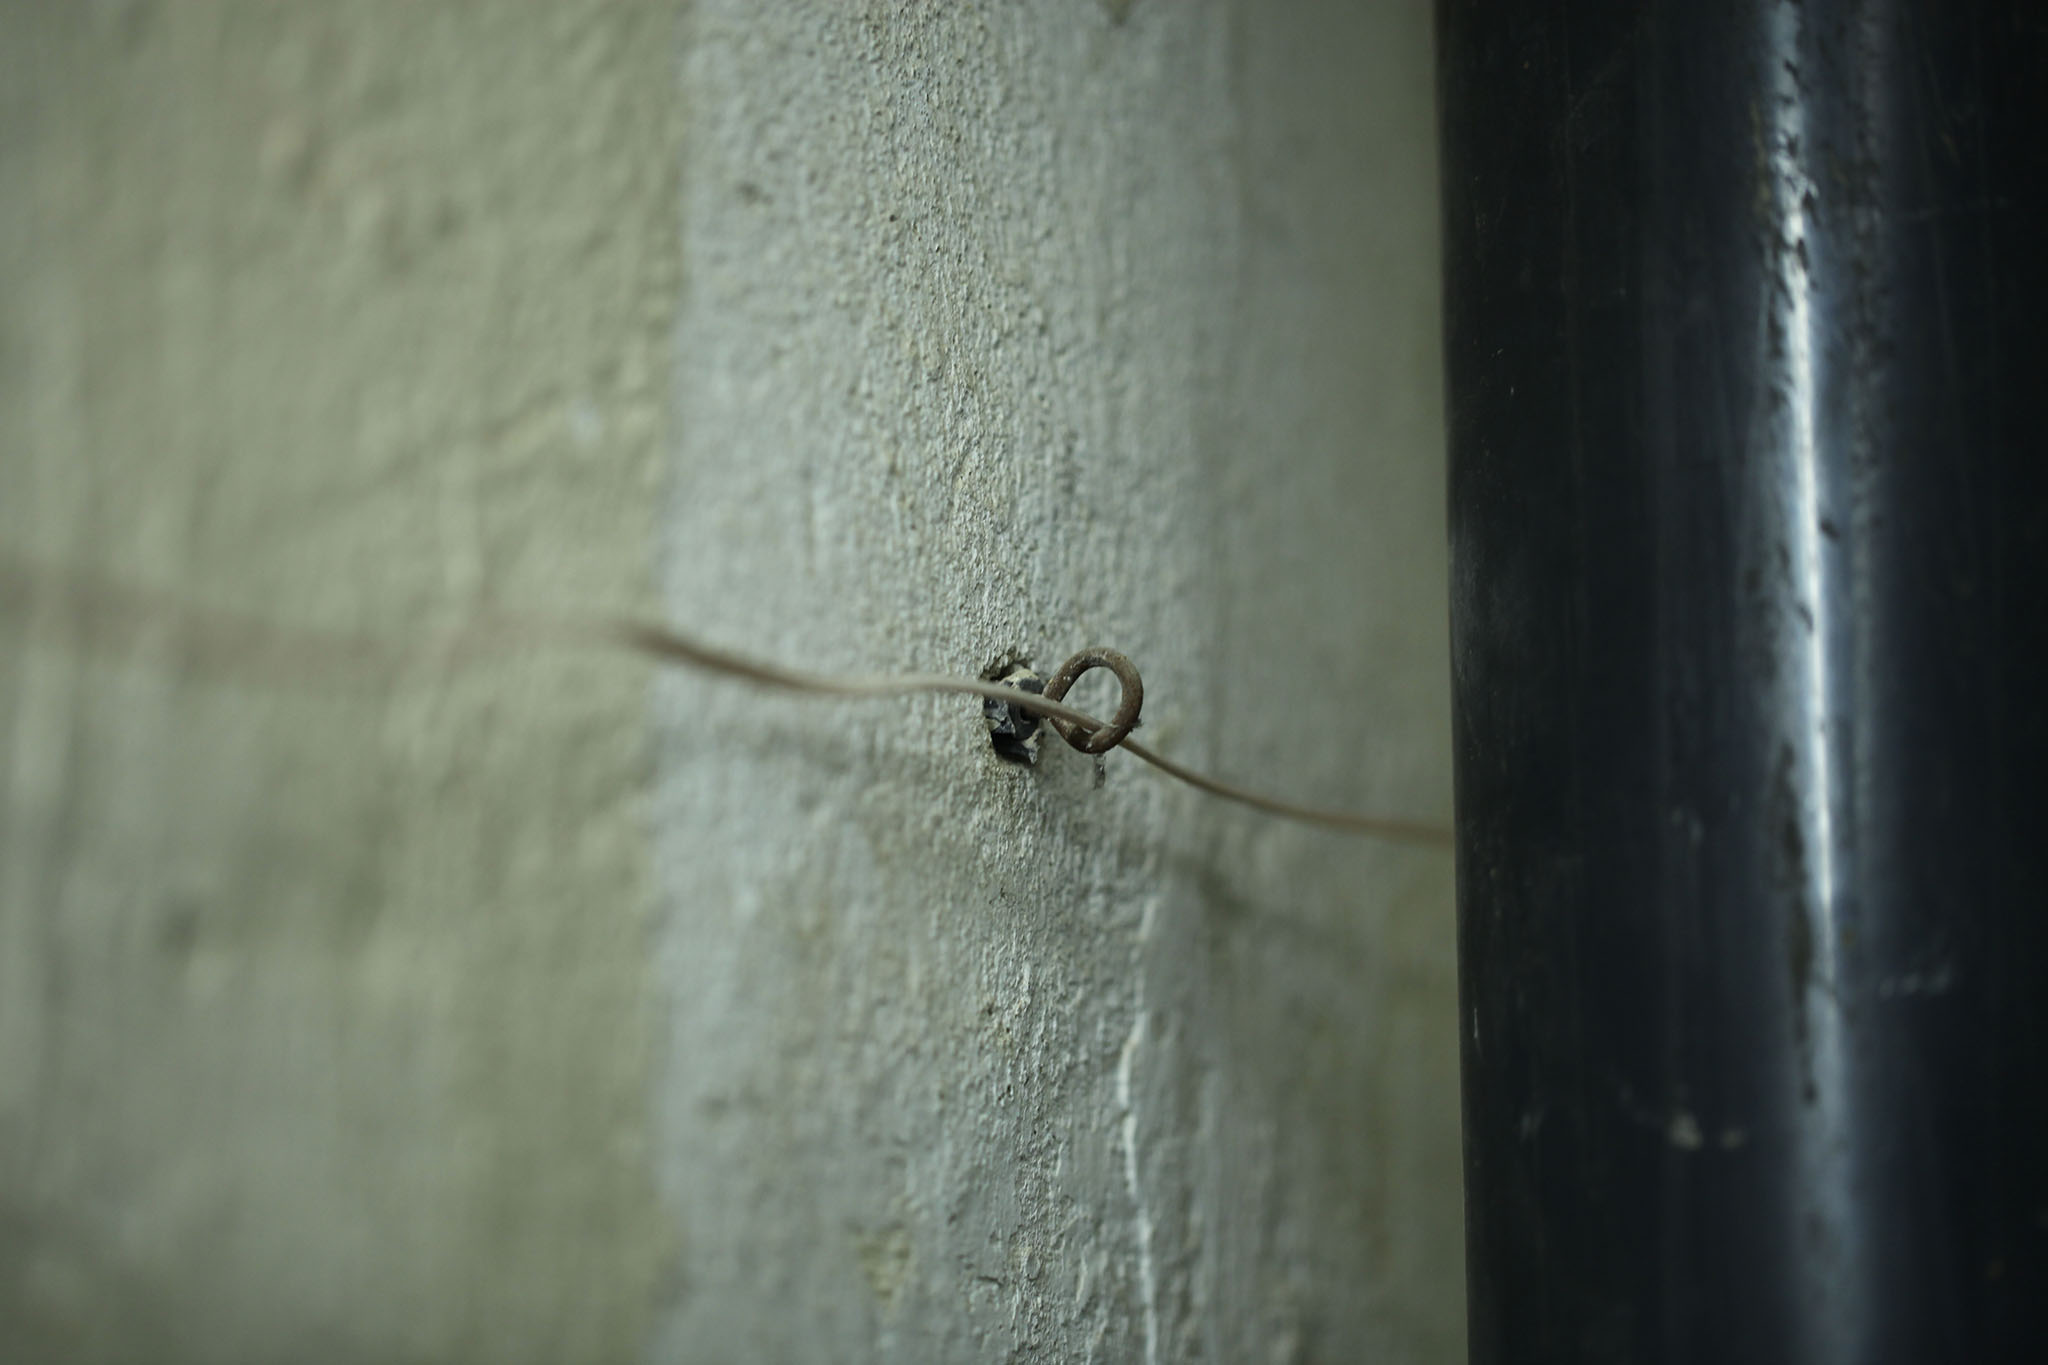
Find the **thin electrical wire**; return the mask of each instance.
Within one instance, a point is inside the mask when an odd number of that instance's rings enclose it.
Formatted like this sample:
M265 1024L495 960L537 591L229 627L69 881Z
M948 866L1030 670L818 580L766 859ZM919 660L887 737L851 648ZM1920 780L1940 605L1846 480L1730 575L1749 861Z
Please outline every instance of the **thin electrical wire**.
M250 674L299 682L326 681L365 670L385 672L422 653L456 667L550 643L622 651L769 688L817 696L884 699L924 694L968 695L994 701L1046 718L1069 745L1085 753L1090 740L1114 739L1106 747L1123 749L1167 775L1210 795L1286 819L1385 840L1434 847L1451 846L1452 832L1432 824L1283 800L1201 773L1129 737L1138 706L1120 707L1117 722L1106 722L1061 700L1066 685L1092 666L1114 667L1127 691L1143 695L1134 665L1111 650L1086 650L1064 663L1049 696L993 681L938 673L840 675L795 669L709 644L672 627L635 619L531 614L499 615L403 641L390 636L282 626L254 617L203 608L159 593L83 572L44 570L0 549L0 601L36 620L36 603L56 603L60 618L130 631L159 627L204 657Z
M768 686L820 695L872 698L938 693L973 695L1068 723L1085 734L1110 729L1110 724L1059 700L1000 683L951 675L918 673L886 675L842 676L799 671L749 658L704 644L670 628L619 620L609 625L619 642L641 653ZM1432 846L1449 846L1454 841L1450 831L1431 824L1286 801L1215 778L1176 762L1126 735L1114 744L1170 776L1211 795L1284 818L1378 838Z

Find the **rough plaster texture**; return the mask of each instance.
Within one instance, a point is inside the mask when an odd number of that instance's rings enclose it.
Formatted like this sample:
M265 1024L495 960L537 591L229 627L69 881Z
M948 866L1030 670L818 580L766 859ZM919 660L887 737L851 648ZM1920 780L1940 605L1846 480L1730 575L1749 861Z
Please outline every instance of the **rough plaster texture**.
M674 1245L652 1178L643 672L614 663L542 659L453 675L432 660L348 686L281 686L162 628L112 631L44 585L0 616L0 1359L11 1361L588 1361L638 1358ZM645 604L663 450L676 279L675 5L88 3L0 3L0 546L42 562L110 570L212 604L331 627L405 630L495 602Z
M719 638L826 668L976 670L1012 647L1048 666L1084 643L1116 644L1146 670L1148 738L1199 765L1306 798L1448 817L1429 30L1423 4L773 5L710 0L695 7L686 42L685 287L678 347L678 461L663 543L669 609ZM1028 773L994 759L965 704L809 706L680 677L658 686L661 978L671 1002L659 1159L685 1238L662 1354L710 1359L1450 1360L1462 1342L1450 863L1446 856L1337 838L1226 809L1137 769L1057 751Z
M108 619L45 574L0 610L0 1357L48 1360L1448 1360L1461 1351L1462 1292L1449 858L1293 828L1061 750L1027 773L990 756L969 704L818 705L672 676L617 661L540 657L455 673L432 654L331 684L278 677L171 620ZM1049 663L1086 642L1125 647L1146 669L1148 739L1210 769L1301 797L1442 820L1449 811L1428 23L1420 1L1056 0L1041 3L78 3L0 0L0 548L302 623L405 633L494 603L658 609L731 643L824 667L976 669L1010 647Z

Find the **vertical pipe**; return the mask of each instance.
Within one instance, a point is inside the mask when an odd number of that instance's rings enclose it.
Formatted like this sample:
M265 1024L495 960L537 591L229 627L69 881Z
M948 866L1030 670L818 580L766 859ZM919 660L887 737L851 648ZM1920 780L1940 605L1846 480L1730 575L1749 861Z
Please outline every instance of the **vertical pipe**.
M2048 694L2041 685L2048 571L2048 460L2039 393L2048 375L2048 25L2024 2L1441 0L1439 9L1468 1247L1473 1361L1900 1361L2033 1359L2048 1321L2048 900L2035 851L2048 837Z

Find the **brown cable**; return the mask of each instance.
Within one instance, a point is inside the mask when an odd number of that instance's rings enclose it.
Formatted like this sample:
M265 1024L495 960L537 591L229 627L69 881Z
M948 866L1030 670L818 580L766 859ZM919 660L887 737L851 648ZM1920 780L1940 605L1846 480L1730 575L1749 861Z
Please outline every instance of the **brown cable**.
M530 615L491 617L430 637L441 659L456 666L542 643L616 649L759 685L814 695L871 698L933 693L977 696L1040 716L1076 751L1098 755L1117 747L1205 793L1287 819L1404 843L1448 848L1453 834L1443 826L1284 801L1194 771L1130 738L1142 705L1144 687L1135 665L1117 650L1086 648L1063 663L1040 694L997 682L942 674L830 675L792 669L722 649L665 626L634 620ZM0 549L0 607L35 618L34 603L54 596L82 627L83 641L162 625L210 659L253 674L299 682L329 681L355 670L387 671L420 648L422 640L402 643L390 637L284 627L253 617L201 608L145 589L80 572L43 570ZM1116 675L1122 688L1115 716L1108 723L1066 703L1063 698L1080 675L1104 667Z
M1452 831L1438 825L1284 801L1195 771L1128 737L1142 704L1142 681L1132 661L1117 651L1100 648L1084 650L1063 663L1040 695L1000 682L937 674L837 676L791 670L711 647L668 628L634 621L617 621L610 626L619 641L636 652L765 685L815 694L870 698L929 693L967 694L998 701L1046 718L1070 747L1089 755L1119 747L1170 776L1211 795L1292 820L1393 841L1436 847L1452 846ZM1105 722L1064 703L1065 691L1084 673L1095 667L1110 667L1124 687L1114 720ZM555 620L553 629L590 636L589 628Z

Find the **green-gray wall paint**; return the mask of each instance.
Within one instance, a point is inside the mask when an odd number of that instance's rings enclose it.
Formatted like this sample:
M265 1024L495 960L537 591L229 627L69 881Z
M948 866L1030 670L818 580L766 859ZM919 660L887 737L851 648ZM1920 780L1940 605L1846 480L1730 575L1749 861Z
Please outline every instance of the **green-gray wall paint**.
M540 653L457 670L429 649L367 677L279 677L170 620L110 619L46 573L0 610L0 1339L37 1360L1457 1360L1463 1345L1451 861L1286 825L1063 750L1026 772L990 755L971 703L813 704L600 657ZM1087 643L1125 648L1146 670L1146 739L1205 768L1292 796L1444 821L1449 803L1430 35L1421 0L649 3L0 3L0 548L17 559L115 574L191 600L327 629L419 633L495 606L659 612L732 645L823 668L974 670L1013 647L1046 664Z

